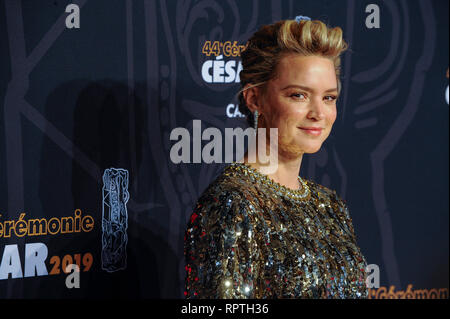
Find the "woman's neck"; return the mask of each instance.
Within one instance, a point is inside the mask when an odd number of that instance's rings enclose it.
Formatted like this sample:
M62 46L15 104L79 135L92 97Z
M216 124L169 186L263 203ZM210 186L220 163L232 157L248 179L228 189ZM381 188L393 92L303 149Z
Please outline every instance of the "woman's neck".
M256 161L249 161L249 155L247 151L242 160L245 163L262 173L265 174L270 178L279 184L294 190L298 190L302 188L298 181L298 177L300 170L302 158L303 154L298 158L288 159L280 155L278 156L278 160L270 162L267 164L262 163L259 161L257 156L255 155ZM272 166L269 169L268 166Z

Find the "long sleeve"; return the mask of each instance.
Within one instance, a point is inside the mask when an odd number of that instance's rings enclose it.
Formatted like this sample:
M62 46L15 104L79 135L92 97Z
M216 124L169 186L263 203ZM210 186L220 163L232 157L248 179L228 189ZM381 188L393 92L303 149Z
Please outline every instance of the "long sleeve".
M368 298L368 290L366 286L366 282L367 276L366 271L367 263L357 243L357 237L354 230L353 221L350 215L349 211L348 204L343 200L334 192L339 204L338 206L340 218L342 219L345 228L349 236L350 236L349 245L358 263L356 269L359 271L355 277L355 285L359 287L358 289L359 291L356 295L356 297L361 298Z
M251 211L246 200L238 192L227 192L203 195L198 201L190 218L185 235L184 253L186 261L185 294L186 298L254 298L254 290L259 271L252 263L260 256L259 249L251 238L254 234L254 227L249 216Z

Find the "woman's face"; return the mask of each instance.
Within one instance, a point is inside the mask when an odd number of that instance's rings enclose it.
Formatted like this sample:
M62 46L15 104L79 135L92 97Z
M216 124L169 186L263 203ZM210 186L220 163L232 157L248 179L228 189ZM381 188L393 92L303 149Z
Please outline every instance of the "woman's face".
M301 56L293 54L283 57L278 66L276 77L268 82L266 86L266 93L262 100L260 112L263 116L264 126L278 128L279 143L278 150L286 156L295 158L304 153L313 153L317 152L330 133L336 118L337 80L333 62L325 58L314 56ZM321 130L310 131L305 128L320 128Z

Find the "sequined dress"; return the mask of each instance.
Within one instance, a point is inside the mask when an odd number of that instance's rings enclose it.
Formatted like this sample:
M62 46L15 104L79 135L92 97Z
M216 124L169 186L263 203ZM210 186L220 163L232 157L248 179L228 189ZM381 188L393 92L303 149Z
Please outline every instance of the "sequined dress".
M188 223L184 239L184 252L186 261L185 292L187 298L367 298L368 292L365 284L366 274L366 261L357 245L354 231L347 205L334 191L312 181L299 178L303 186L300 190L292 190L279 184L247 164L235 162L225 167L218 177L213 181L199 198Z

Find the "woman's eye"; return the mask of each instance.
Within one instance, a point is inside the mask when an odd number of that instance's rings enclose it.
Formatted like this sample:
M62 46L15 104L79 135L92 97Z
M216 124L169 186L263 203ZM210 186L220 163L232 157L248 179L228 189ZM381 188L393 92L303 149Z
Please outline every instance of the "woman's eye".
M333 101L337 99L337 96L326 96L326 98L331 98L329 99L327 100L329 101Z
M302 96L306 97L305 94L301 93L295 93L290 96L293 97L300 98Z
M294 99L299 99L303 100L307 97L305 93L294 93L290 95L292 96L290 97L296 98ZM327 102L332 102L336 100L337 98L337 96L331 95L330 96L326 96L325 98Z

